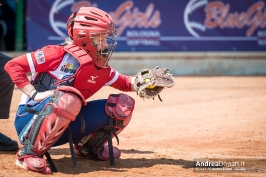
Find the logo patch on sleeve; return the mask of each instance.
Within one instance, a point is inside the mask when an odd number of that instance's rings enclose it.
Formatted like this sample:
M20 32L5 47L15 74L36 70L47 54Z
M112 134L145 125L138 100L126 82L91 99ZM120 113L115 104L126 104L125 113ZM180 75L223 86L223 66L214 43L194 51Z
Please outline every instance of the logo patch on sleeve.
M37 62L37 64L41 64L45 62L45 57L43 51L40 51L35 53L35 57Z

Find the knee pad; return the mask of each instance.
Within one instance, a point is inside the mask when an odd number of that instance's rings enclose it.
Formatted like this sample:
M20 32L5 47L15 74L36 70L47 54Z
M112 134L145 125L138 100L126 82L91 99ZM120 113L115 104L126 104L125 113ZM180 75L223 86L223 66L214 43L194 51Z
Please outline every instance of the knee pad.
M135 104L135 100L131 97L125 94L119 93L121 94L111 94L108 98L105 108L106 113L110 116L111 119L113 119L114 124L113 124L116 134L120 133L129 123L131 120Z

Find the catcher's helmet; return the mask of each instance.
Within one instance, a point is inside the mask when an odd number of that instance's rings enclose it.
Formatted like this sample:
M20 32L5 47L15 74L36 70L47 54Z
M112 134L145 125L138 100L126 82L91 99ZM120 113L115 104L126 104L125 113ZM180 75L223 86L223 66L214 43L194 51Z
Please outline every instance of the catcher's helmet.
M110 15L103 11L97 8L93 7L81 7L78 11L72 14L67 21L67 28L68 34L73 40L75 45L79 46L87 52L91 57L93 61L94 65L100 68L106 68L117 43L112 38L116 36L116 31L113 20ZM96 36L102 36L100 35L107 36L107 40L108 46L105 50L98 51L96 44L92 43L92 38Z

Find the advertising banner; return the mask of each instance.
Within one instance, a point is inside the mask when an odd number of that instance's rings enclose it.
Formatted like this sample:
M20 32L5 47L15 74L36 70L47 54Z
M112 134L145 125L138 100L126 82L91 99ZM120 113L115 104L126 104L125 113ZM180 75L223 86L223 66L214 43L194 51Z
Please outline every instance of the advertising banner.
M115 39L118 43L115 51L266 51L266 0L239 0L235 1L229 0L149 0L117 0L113 1L107 0L57 0L53 1L41 0L36 1L27 1L26 33L28 50L35 50L50 44L60 44L67 36L66 25L66 21L71 14L83 6L92 6L97 7L107 12L113 17L118 35Z

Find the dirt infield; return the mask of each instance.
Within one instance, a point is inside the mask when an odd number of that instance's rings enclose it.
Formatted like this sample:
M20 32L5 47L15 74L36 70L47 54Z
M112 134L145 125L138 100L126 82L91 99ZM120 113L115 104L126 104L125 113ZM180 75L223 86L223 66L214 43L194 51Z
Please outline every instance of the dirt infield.
M176 85L171 89L165 89L161 95L163 102L161 102L157 99L153 100L143 100L137 97L135 93L129 93L136 101L136 105L131 123L119 136L120 140L119 148L121 149L122 153L121 159L116 160L114 167L109 166L109 162L98 161L94 161L82 158L77 158L78 163L77 167L73 168L68 146L67 144L53 149L49 151L57 167L59 172L52 174L56 177L69 177L73 176L77 177L94 176L114 176L118 177L123 176L189 176L266 176L266 81L266 77L176 77ZM0 177L27 176L44 176L38 174L19 169L14 166L15 156L15 152L0 152ZM198 162L204 159L215 159L220 161L233 159L234 161L245 162L245 166L240 167L252 172L244 172L234 171L230 168L225 169L215 168L207 171L196 164L197 168L192 167ZM0 120L1 124L0 131L8 135L17 140L16 134L13 125L14 117L17 105L20 99L21 93L18 89L15 89L12 103L11 118L7 120ZM110 88L104 88L90 99L107 98L110 93L117 93L120 91Z

